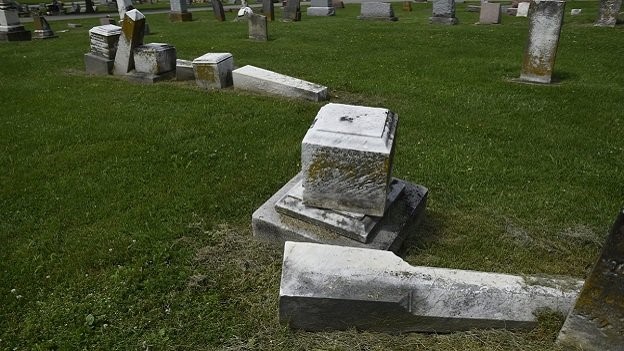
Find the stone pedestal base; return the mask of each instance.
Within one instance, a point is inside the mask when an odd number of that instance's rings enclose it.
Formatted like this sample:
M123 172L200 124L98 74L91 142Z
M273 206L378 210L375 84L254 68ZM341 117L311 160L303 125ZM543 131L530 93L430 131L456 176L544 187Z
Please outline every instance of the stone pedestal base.
M90 74L101 75L108 75L112 74L114 62L114 60L109 59L89 53L84 55L85 69L86 73Z
M139 72L133 71L128 73L126 76L128 80L140 83L151 84L161 81L166 80L170 80L176 77L176 70L171 71L158 74Z
M310 16L331 16L335 15L335 8L333 7L308 7L307 11L307 15Z
M172 22L179 22L192 21L192 13L188 12L183 13L177 12L170 12L169 15L169 20Z
M453 25L458 24L458 19L454 17L430 17L430 23L433 24Z
M286 196L294 191L302 179L303 175L299 174L292 179L257 210L252 214L252 224L254 236L260 239L281 244L286 241L295 241L312 242L344 246L396 251L400 248L405 239L410 235L424 216L428 192L427 188L398 179L393 180L394 186L402 190L385 213L384 217L376 217L350 218L351 221L359 226L362 232L367 232L364 242L352 239L336 231L336 226L344 226L344 223L334 222L333 229L329 229L332 225L321 225L317 223L322 220L323 215L322 211L326 211L326 215L350 217L342 213L319 209L309 210L306 220L285 214L283 209L277 210L276 205ZM349 229L356 236L359 230Z
M47 39L59 37L51 30L35 30L32 36L33 39Z
M23 26L13 26L11 27L0 28L0 41L27 41L31 40L32 36L30 31L26 31ZM6 28L7 30L2 30Z

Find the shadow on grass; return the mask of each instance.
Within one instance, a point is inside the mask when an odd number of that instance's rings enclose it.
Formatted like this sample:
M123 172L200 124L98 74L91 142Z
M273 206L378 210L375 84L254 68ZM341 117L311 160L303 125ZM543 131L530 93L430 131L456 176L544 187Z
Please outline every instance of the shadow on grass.
M406 239L402 247L398 252L398 255L402 258L413 255L417 255L421 252L426 250L441 239L441 234L445 232L447 220L446 216L440 213L429 210L427 210L424 218L420 224L416 226L413 233Z

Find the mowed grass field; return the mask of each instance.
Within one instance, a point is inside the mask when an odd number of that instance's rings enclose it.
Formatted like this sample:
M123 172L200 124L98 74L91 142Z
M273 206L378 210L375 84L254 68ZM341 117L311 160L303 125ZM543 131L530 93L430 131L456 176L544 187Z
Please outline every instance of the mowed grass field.
M278 322L277 314L282 248L254 241L250 227L251 213L300 170L300 143L322 103L291 100L234 90L203 91L192 82L166 82L153 85L136 84L117 77L88 76L84 73L83 54L89 51L88 31L98 19L72 20L84 27L69 29L66 22L50 22L59 39L0 44L0 293L0 350L559 350L553 343L564 316L543 313L538 327L530 332L476 331L446 335L417 334L393 335L355 331L312 333L291 330ZM212 12L195 12L191 23L169 23L167 14L147 15L152 32L144 41L174 44L179 58L192 59L208 52L231 52L238 67L249 64L328 86L333 102L390 108L400 116L393 175L430 188L427 219L399 253L411 264L519 274L571 275L582 279L590 268L619 209L624 205L624 68L624 32L622 28L594 28L598 2L568 2L555 68L556 86L524 85L509 81L518 77L527 35L527 19L503 16L501 25L475 25L479 14L466 12L464 4L458 4L459 26L429 26L431 4L414 4L414 12L403 12L399 3L394 4L397 23L358 21L359 4L349 4L331 18L307 17L296 23L269 22L270 42L249 42L245 22L215 21ZM571 8L583 8L582 16L568 16Z

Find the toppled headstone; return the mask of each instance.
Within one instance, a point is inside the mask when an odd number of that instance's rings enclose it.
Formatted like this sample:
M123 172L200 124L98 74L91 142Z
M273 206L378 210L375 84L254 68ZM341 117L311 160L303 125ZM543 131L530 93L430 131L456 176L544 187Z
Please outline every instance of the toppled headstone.
M232 86L232 72L234 64L232 53L208 53L193 60L193 67L196 81L199 86L206 89L220 89Z
M35 14L32 16L35 29L32 38L35 39L46 39L58 37L55 35L46 19L42 16Z
M369 20L397 21L399 19L394 16L393 8L390 3L380 2L367 2L361 2L361 7L360 16L357 17L358 19Z
M617 20L617 16L620 10L622 4L622 0L600 0L599 11L599 16L594 25L601 27L615 27Z
M582 9L571 9L570 15L571 14L572 16L576 16L581 14L582 13Z
M249 39L260 41L268 41L268 36L267 17L265 16L255 14L251 14L248 19L248 24L249 28L248 29Z
M273 0L263 0L262 3L262 12L265 17L267 17L268 22L269 21L273 21L275 20L274 11L274 7Z
M136 81L144 83L152 83L166 79L172 78L175 74L176 66L176 48L168 44L160 43L150 43L138 46L133 50L135 69L129 76L130 79Z
M293 328L315 331L355 329L396 333L413 331L443 333L482 328L528 329L537 326L536 312L548 309L565 314L570 310L583 281L560 278L555 279L524 277L505 274L427 267L411 266L392 253L385 251L297 242L285 242L279 300L279 321L287 323Z
M114 75L125 75L133 69L134 69L134 59L133 50L138 46L143 44L143 40L145 25L145 18L142 13L135 9L125 13L116 53L113 71Z
M485 3L481 5L480 14L479 24L499 24L501 19L501 3Z
M300 0L287 0L287 4L286 5L283 9L283 16L282 20L285 21L300 21L301 19L301 11Z
M576 301L574 308L570 311L557 339L557 343L567 348L581 349L588 351L621 351L624 347L624 210L621 210L615 222L599 256Z
M87 73L92 74L105 75L112 74L114 61L116 54L119 39L121 32L121 27L109 24L109 25L96 26L89 30L90 42L90 52L84 55L85 69Z
M530 6L530 2L519 2L517 8L516 13L516 17L528 17L529 8Z
M528 41L525 48L524 56L521 73L519 81L533 83L542 83L547 84L551 83L552 74L554 67L560 32L563 20L565 5L565 1L559 0L532 0L530 4L529 16L529 32Z
M31 32L26 30L19 20L18 11L13 4L5 0L0 0L0 41L27 41L31 40Z
M430 17L430 23L437 24L454 25L458 23L458 19L455 17L455 0L433 0L432 13L432 17Z
M181 81L191 80L195 80L195 76L192 61L188 60L176 59L176 80Z
M331 16L335 15L335 9L333 6L332 0L311 0L311 6L307 10L307 16Z
M192 14L188 10L187 0L170 0L170 7L169 20L173 22L186 21L192 21Z
M294 98L301 98L314 101L321 101L327 99L327 87L305 81L274 72L249 65L237 69L232 72L233 80L235 88Z
M222 2L219 0L212 0L212 8L216 19L221 22L225 21L225 14Z

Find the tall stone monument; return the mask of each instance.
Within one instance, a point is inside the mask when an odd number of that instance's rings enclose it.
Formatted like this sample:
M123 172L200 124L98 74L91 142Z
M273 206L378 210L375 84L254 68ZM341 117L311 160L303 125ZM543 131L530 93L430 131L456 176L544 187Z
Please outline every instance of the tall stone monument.
M46 39L58 37L55 35L46 19L44 17L37 14L35 14L32 16L35 29L33 35L33 39Z
M7 0L0 0L0 41L26 41L31 40L31 32L26 30L20 22L17 9L13 5L12 3Z
M398 21L398 18L394 16L394 12L391 3L383 2L371 1L361 2L361 7L360 16L357 17L357 19L364 20Z
M565 1L559 0L532 0L530 4L529 13L529 34L527 43L525 49L521 73L519 81L523 82L548 84L551 83L552 76L561 28L563 20L565 7Z
M212 0L212 8L216 19L221 22L225 21L225 14L222 2L219 0Z
M617 16L620 10L622 4L622 0L600 0L599 15L598 19L595 23L595 26L606 27L615 27L617 20Z
M134 69L134 61L133 52L136 47L143 44L144 31L145 25L145 18L143 14L135 9L125 13L114 63L114 68L113 73L116 75L125 75L133 69Z
M335 9L333 6L332 0L311 0L311 6L307 10L307 16L331 16L335 15Z
M558 343L568 349L580 349L588 351L619 351L624 349L624 210L621 210L606 241L601 253L590 274L586 280L574 307L569 313L557 339Z
M283 10L283 21L300 21L301 19L301 11L300 0L287 0L287 3Z
M430 17L430 23L437 24L454 25L458 23L458 19L455 17L455 0L433 0L432 13L432 17Z
M106 75L112 74L114 61L117 49L119 37L121 33L121 27L111 24L106 25L96 26L89 30L90 42L90 52L84 55L85 69L88 74Z
M170 0L170 8L171 10L169 14L169 19L171 22L186 21L192 21L192 13L188 12L188 7L187 0Z
M301 172L297 175L255 212L251 218L255 237L275 242L294 241L306 241L336 245L371 248L383 250L397 250L421 217L424 212L428 190L424 187L393 178L392 171L398 116L388 109L330 103L321 108L302 142L301 161Z
M266 19L269 21L273 21L275 20L274 11L274 7L273 0L263 0L262 3L262 11L263 15L268 18Z

